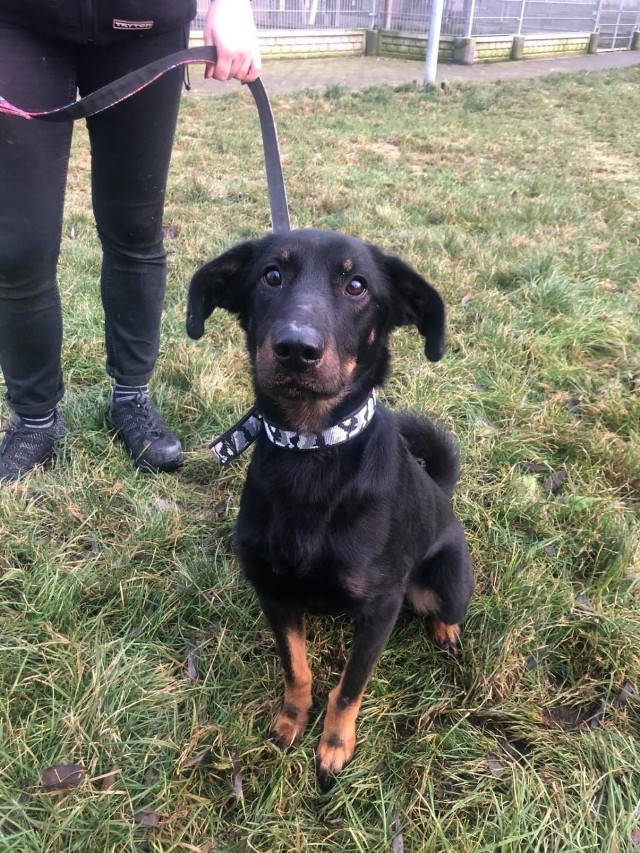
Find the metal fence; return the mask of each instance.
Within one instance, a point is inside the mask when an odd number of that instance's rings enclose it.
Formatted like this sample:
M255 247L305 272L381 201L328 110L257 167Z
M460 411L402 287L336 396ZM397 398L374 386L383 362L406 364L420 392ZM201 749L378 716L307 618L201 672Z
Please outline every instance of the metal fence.
M634 31L640 30L640 0L445 0L441 34L452 36L513 35L532 33L571 33L600 32L599 49L629 49ZM374 28L427 33L432 0L253 0L252 8L258 27L262 29L287 29ZM195 29L201 28L208 0L198 0L199 13L194 24Z

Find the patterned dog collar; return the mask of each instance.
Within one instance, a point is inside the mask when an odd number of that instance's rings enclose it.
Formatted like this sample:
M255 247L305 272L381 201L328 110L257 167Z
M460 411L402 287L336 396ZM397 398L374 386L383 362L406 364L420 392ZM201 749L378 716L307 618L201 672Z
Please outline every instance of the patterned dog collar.
M300 432L284 430L266 421L255 406L233 427L211 443L208 447L218 462L225 465L240 455L256 438L263 427L268 438L274 445L290 450L313 451L345 443L359 434L369 425L375 412L376 404L376 393L372 390L362 406L328 429L318 432Z

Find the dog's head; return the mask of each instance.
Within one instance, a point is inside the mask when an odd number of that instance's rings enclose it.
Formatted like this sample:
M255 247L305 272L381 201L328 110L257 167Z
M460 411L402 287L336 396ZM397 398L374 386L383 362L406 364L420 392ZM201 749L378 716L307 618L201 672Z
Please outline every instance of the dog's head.
M244 330L254 374L256 400L264 412L286 427L303 430L322 429L334 414L362 399L371 388L383 384L388 368L388 338L392 328L414 323L425 340L425 355L434 362L444 354L445 314L443 299L429 283L404 262L374 246L336 232L313 230L301 230L241 243L197 269L190 284L188 298L187 333L194 339L203 336L205 320L215 308L222 308L237 316Z

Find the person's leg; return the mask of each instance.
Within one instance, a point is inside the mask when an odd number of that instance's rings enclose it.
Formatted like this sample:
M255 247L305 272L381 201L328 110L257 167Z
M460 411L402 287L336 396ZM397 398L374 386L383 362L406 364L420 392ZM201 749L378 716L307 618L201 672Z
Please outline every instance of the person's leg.
M88 120L91 144L93 203L98 232L103 248L101 290L105 316L105 335L108 373L114 378L118 392L109 411L109 424L120 432L140 468L172 470L182 462L182 446L163 423L145 391L158 357L160 326L166 280L166 259L162 236L164 199L183 76L178 68L130 98ZM81 48L78 84L83 95L132 70L186 46L186 32L182 31L140 37L104 47Z
M63 424L53 411L64 393L60 360L62 336L62 321L56 274L61 235L64 193L72 129L71 124L50 124L2 115L0 119L0 362L7 391L6 398L15 415L10 420L0 450L0 480L12 480L51 457L55 438L63 432ZM0 24L0 91L9 101L27 109L44 109L68 102L76 96L74 49L16 26Z

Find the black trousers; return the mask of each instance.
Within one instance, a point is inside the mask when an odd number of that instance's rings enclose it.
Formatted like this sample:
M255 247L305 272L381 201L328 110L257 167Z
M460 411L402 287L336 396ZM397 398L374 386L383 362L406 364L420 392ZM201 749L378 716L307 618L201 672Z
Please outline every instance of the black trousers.
M91 149L92 207L102 248L101 294L104 311L107 372L120 384L145 384L152 375L158 354L160 324L166 281L166 258L162 238L162 218L166 185L184 72L176 68L133 97L87 120ZM56 273L61 239L63 206L73 124L51 124L0 115L0 361L10 407L20 415L34 415L52 409L64 395L61 367L62 320ZM43 109L60 106L94 90L140 66L186 46L187 34L183 26L175 31L137 36L110 45L97 47L58 40L13 25L0 23L0 96L25 109Z

